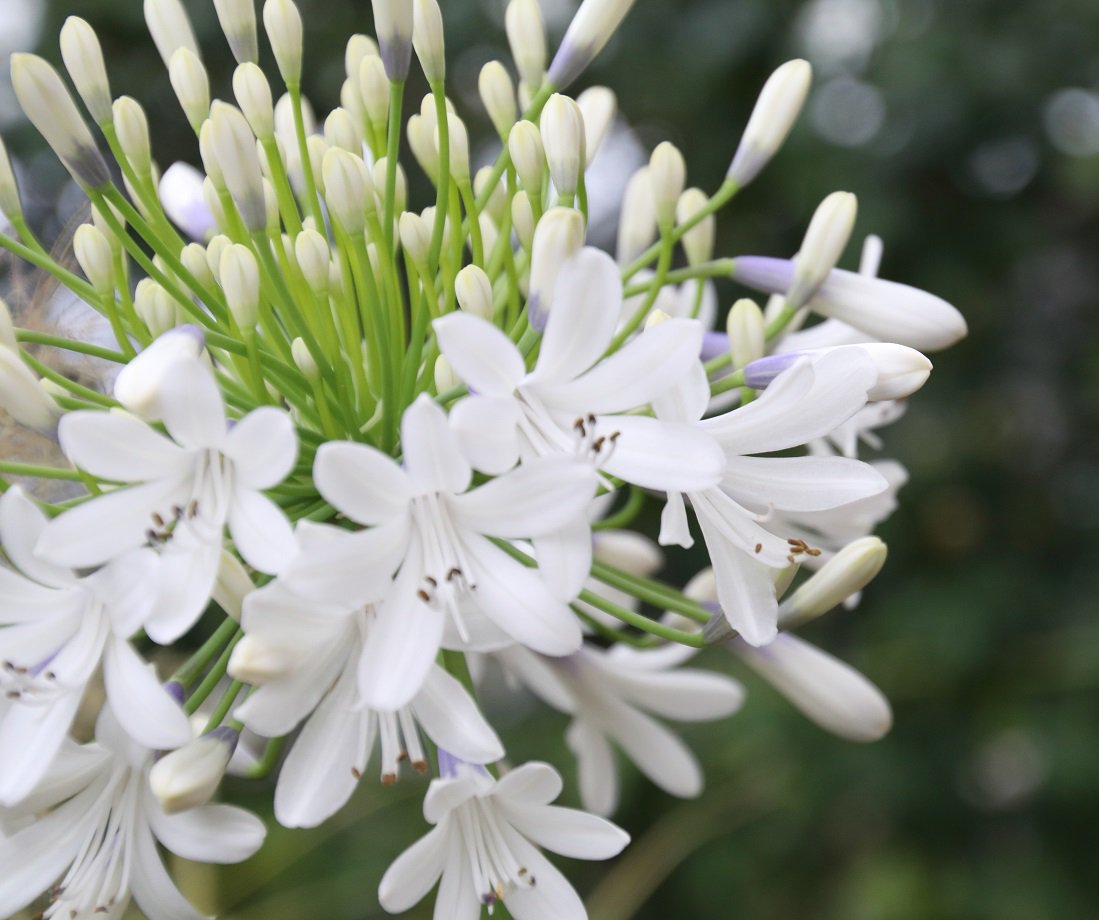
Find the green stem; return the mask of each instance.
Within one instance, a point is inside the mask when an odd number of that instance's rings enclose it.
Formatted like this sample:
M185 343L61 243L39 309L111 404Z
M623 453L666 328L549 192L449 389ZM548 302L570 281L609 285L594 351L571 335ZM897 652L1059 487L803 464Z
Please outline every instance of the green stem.
M702 624L707 623L711 618L712 612L707 610L700 604L687 598L679 591L655 580L631 574L601 562L594 561L592 565L592 575L601 582L624 591L637 598L658 607L674 611Z
M438 268L444 232L450 183L449 159L450 153L449 129L446 104L445 87L442 81L435 81L430 85L435 105L438 135L439 161L436 195L436 208L428 259L428 272L433 274Z
M594 530L620 529L630 525L643 508L646 496L643 490L630 485L629 494L626 502L620 510L592 525Z
M384 208L385 223L383 227L388 259L392 259L395 250L393 237L396 202L396 180L399 152L404 86L404 81L390 81L389 116L387 140L386 185L385 189Z
M240 627L236 621L227 617L208 639L190 657L172 676L171 681L180 683L185 688L189 688L209 664L214 657L219 654L226 642L230 641Z
M664 280L669 284L678 284L689 280L719 277L723 278L729 277L735 260L730 258L725 258L707 262L697 266L667 271ZM625 299L645 292L649 287L648 283L629 285L622 291Z
M119 352L79 340L70 339L53 335L35 330L17 327L15 333L18 341L49 346L87 355L105 360L114 363L125 364L130 360L127 356Z
M306 137L300 84L296 82L286 85L291 101L295 130L306 189L307 206L317 228L321 230L324 226L324 220Z
M197 711L213 691L224 676L233 650L245 633L234 623L236 630L232 638L193 694L189 696L184 705L184 710L187 715L192 715Z

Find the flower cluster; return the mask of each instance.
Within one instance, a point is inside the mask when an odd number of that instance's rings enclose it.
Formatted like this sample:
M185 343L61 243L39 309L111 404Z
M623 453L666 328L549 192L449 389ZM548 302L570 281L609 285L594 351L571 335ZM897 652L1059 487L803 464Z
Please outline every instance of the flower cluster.
M538 0L510 0L506 25L519 85L501 61L484 65L478 88L502 152L474 173L466 124L448 101L442 17L437 0L373 0L376 37L351 37L340 104L318 124L301 90L304 27L293 0L265 0L261 20L286 92L278 100L262 70L254 0L213 0L237 66L231 103L215 99L181 0L145 0L145 18L197 142L204 169L153 163L145 113L133 97L112 97L97 35L83 19L68 18L60 36L65 69L118 167L110 166L59 73L35 55L13 55L12 78L20 104L91 201L91 218L73 238L81 276L54 262L26 224L7 155L0 148L0 205L14 230L0 245L54 275L101 318L103 336L72 339L16 327L0 308L0 405L21 424L57 438L68 468L0 460L0 866L0 913L8 915L48 893L47 917L120 916L132 896L150 918L196 916L163 871L155 844L204 862L242 860L261 845L262 823L236 807L207 804L247 745L252 777L278 769L274 814L286 826L315 826L339 811L374 761L384 784L396 781L404 763L432 778L423 806L432 831L395 861L379 885L382 906L400 912L438 885L436 917L472 917L502 901L517 918L584 917L580 898L538 847L586 860L614 857L629 837L606 819L619 801L614 746L672 795L699 795L703 774L689 749L663 721L722 720L742 705L742 687L728 675L683 666L704 645L725 645L823 727L857 741L878 738L890 726L889 704L867 680L790 630L856 596L882 566L886 547L870 532L892 509L904 468L857 458L931 371L923 352L946 347L966 333L960 314L936 296L876 277L881 243L870 237L857 274L836 267L855 225L855 197L838 192L821 203L794 258L714 258L714 214L760 172L784 141L809 90L809 64L789 61L766 82L722 185L712 196L687 186L684 156L663 142L625 190L616 258L587 244L587 168L616 117L614 94L603 87L565 96L629 10L630 0L584 0L551 61ZM549 764L504 765L505 746L481 710L478 676L495 665L571 719L566 741L576 755L583 812L553 806L563 780ZM659 545L704 543L712 564L681 590L658 578L662 550L630 527L647 502L662 505ZM30 345L81 354L109 368L99 390L59 375ZM724 331L712 330L718 277L771 294L764 308L746 297L732 305ZM68 738L86 691L100 676L106 695L91 744ZM423 209L409 203L401 135L437 193ZM431 90L404 125L402 106L414 51ZM193 653L172 675L157 672L158 648L177 644ZM65 501L39 487L47 480L73 484Z

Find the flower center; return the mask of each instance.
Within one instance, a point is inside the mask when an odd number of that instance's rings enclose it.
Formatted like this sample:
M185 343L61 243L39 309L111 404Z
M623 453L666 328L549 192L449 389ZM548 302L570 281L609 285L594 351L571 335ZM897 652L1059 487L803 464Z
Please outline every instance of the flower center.
M145 531L150 546L167 543L182 525L203 542L218 540L227 517L232 484L232 465L218 450L204 449L197 452L190 488L184 500L172 505L169 510L155 510L151 516L152 526Z
M414 498L411 503L412 516L419 538L423 579L417 593L420 600L442 610L452 617L463 641L468 641L469 635L464 623L460 608L460 601L464 595L476 589L476 583L472 568L462 547L461 541L448 512L440 500L439 494L431 493Z
M491 803L479 798L474 798L456 808L454 814L459 825L475 886L491 916L497 903L506 899L507 894L516 887L531 888L536 884L536 879L518 860L507 841L498 817Z

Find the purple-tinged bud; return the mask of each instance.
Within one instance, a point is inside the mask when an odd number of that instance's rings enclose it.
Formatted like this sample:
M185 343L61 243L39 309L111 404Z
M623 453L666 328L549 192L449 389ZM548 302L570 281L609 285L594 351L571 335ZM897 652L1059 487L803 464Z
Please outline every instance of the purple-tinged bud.
M632 7L634 0L583 0L566 33L549 69L548 80L558 90L565 88L585 70L605 46L621 22Z

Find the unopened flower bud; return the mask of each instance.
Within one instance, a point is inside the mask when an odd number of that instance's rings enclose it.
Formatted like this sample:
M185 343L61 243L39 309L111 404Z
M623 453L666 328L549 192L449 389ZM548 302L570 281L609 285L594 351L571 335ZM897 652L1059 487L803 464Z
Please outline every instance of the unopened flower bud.
M55 427L62 410L23 361L18 350L0 346L0 410L5 410L17 423L41 432L51 432Z
M9 156L5 145L0 137L0 213L6 215L9 219L22 217L22 207L17 185Z
M654 198L648 165L637 170L628 181L623 195L618 227L616 258L620 264L628 264L640 255L655 239L658 231Z
M288 87L297 86L300 82L301 77L303 46L303 27L299 10L292 0L266 0L263 10L263 22L278 68L283 80Z
M460 117L454 114L448 113L447 118L449 141L449 166L451 177L459 182L470 181L469 143L467 131L464 123ZM435 135L436 146L439 146L438 134Z
M155 337L164 334L179 325L179 310L176 303L158 283L148 278L143 278L137 284L134 295L135 310L151 334Z
M234 93L241 110L257 138L263 140L274 137L274 108L271 90L267 80L262 71L256 64L245 62L236 68L233 78Z
M550 66L548 77L550 83L557 89L563 89L573 82L590 64L607 43L632 6L635 0L584 0L571 22Z
M195 242L185 245L180 254L180 262L189 273L202 285L208 287L212 286L215 282L214 276L209 267L205 245Z
M414 23L413 0L372 0L375 27L381 56L388 79L395 82L403 82L406 78L409 70Z
M539 0L511 0L506 10L505 23L509 44L521 81L536 89L541 85L545 72L547 53L544 20Z
M836 265L850 237L857 214L857 199L853 194L845 192L834 192L826 197L817 208L808 228L799 253L794 258L795 270L793 284L786 296L788 307L799 308L807 302Z
M214 4L222 30L233 54L238 63L257 62L259 58L257 26L255 14L254 0L214 0Z
M376 198L377 210L384 210L384 202L381 197L385 195L387 167L387 157L382 157L374 164L372 177ZM398 162L396 172L395 201L395 212L405 211L407 204L407 180L402 166Z
M581 111L585 127L586 145L586 165L590 165L594 159L613 123L617 112L617 100L613 91L606 87L594 86L585 90L575 99Z
M211 180L207 177L202 181L202 201L211 219L213 230L219 230L224 231L228 225L221 195Z
M528 253L532 250L535 227L534 215L530 199L525 191L521 190L512 197L511 209L512 223L521 246Z
M294 243L295 258L306 282L314 293L320 294L328 290L329 266L331 262L331 252L327 239L315 229L307 228L298 234Z
M405 212L400 215L398 229L401 245L417 269L426 269L428 260L432 230L424 218L413 212Z
M11 77L14 90L22 109L77 182L85 188L96 188L106 185L110 180L109 170L76 106L55 69L43 59L35 55L18 53L11 56Z
M319 379L319 369L303 338L296 337L291 344L291 353L295 364L307 379L314 382Z
M436 141L437 131L434 119L428 119L419 114L414 114L408 119L406 135L414 156L423 171L433 183L437 184L439 172L439 153Z
M244 115L234 106L216 100L212 107L210 121L212 125L210 137L214 156L223 175L225 184L239 210L247 228L254 233L266 229L266 208L262 183L262 176L255 138Z
M540 331L545 328L548 313L552 306L553 292L561 266L582 247L584 240L584 229L582 215L574 209L558 207L547 212L538 223L535 229L532 247L528 304L528 317L532 327Z
M858 273L865 276L874 277L878 275L883 252L883 242L879 236L871 234L865 238L861 252Z
M550 97L542 111L539 124L541 136L552 181L560 196L565 197L574 195L578 186L581 167L586 161L585 146L585 129L582 113L574 100L560 94L555 94Z
M653 193L653 199L658 226L670 228L674 222L677 202L685 187L686 175L686 166L682 154L674 145L668 142L663 142L654 149L650 159L649 175Z
M16 350L19 346L15 335L13 323L10 310L5 300L0 297L0 348L7 348L11 350Z
M884 342L863 343L789 352L760 358L744 369L748 385L760 389L768 385L782 372L804 357L815 359L832 352L846 352L870 358L877 372L877 379L866 395L869 401L893 400L906 398L920 389L929 377L932 367L930 360L920 352L907 346Z
M121 369L115 380L113 391L115 398L129 411L149 421L159 420L162 416L160 396L164 382L177 362L198 359L204 348L204 337L199 327L192 325L183 325L160 334L155 340Z
M507 140L509 153L521 186L530 196L541 196L543 176L546 165L546 158L540 131L532 122L524 120L514 124Z
M750 298L742 298L734 303L728 315L726 325L730 350L734 369L741 369L762 356L765 351L765 323L762 309Z
M220 272L221 258L227 248L233 244L229 237L223 234L219 234L211 238L206 248L208 261L210 270L216 280L220 278Z
M848 740L866 742L877 740L887 733L892 723L892 713L888 702L879 689L854 669L823 651L788 633L781 633L768 645L757 649L738 639L732 640L731 647L756 671L807 717L824 729Z
M226 671L232 678L254 686L260 686L287 673L294 665L287 652L266 642L255 635L245 634L233 649Z
M480 200L486 195L485 203L480 212L490 218L497 227L502 224L509 202L506 184L501 177L494 177L492 167L486 165L477 171L473 181L473 190L477 199ZM486 246L486 252L491 248Z
M380 130L386 125L389 108L389 84L384 65L380 58L375 56L367 56L360 64L358 81L362 102L369 122Z
M121 96L113 103L114 125L119 143L128 160L139 175L147 175L151 168L151 148L147 118L141 105L130 96Z
M144 13L147 26L162 60L167 68L175 51L182 47L191 51L196 57L200 57L200 50L184 8L180 0L144 0Z
M487 113L497 133L502 139L506 139L511 128L518 116L515 90L510 76L502 64L495 59L486 63L480 71L478 82L479 95Z
M425 76L430 84L442 81L445 77L445 49L442 17L437 0L413 0L414 17L413 36L413 44Z
M259 267L255 256L248 247L240 244L233 244L226 247L220 258L218 278L230 310L239 328L246 334L253 333L258 319L260 291Z
M378 44L366 34L356 33L351 36L346 44L344 59L346 77L357 81L361 62L367 56L379 56Z
M794 629L834 608L865 587L882 570L887 554L887 547L877 536L868 536L850 542L818 570L781 604L779 620L780 629Z
M85 20L74 15L66 19L60 34L60 45L65 67L94 121L101 125L108 123L112 117L110 88L101 46L94 30Z
M338 107L332 111L326 119L324 125L324 137L331 148L340 148L357 155L361 154L363 148L362 137L351 114L344 108Z
M323 164L324 156L328 151L329 145L323 136L315 134L307 138L306 147L310 163L319 192L324 195L325 191L323 179ZM303 173L299 178L304 182Z
M203 199L203 175L189 164L181 161L172 164L165 172L159 183L158 194L166 214L186 235L195 240L204 240L216 227L214 216Z
M784 143L806 99L811 82L812 72L810 64L806 60L797 59L782 64L767 80L754 107L726 177L742 187L753 180Z
M113 295L114 288L113 255L110 244L102 232L92 224L82 224L76 231L73 238L74 255L85 275L100 296Z
M450 390L463 385L461 380L457 375L448 361L445 356L439 356L436 360L434 367L434 380L437 393L444 393Z
M709 260L713 255L715 232L715 218L710 214L681 236L681 243L690 266L697 266ZM709 199L701 189L689 188L682 193L676 207L676 220L678 225L683 225L693 218L708 204Z
M455 277L455 292L458 304L463 311L491 321L494 310L492 284L487 274L479 266L467 265Z
M225 773L237 743L239 733L226 726L221 727L165 755L155 762L149 774L149 786L164 812L170 815L185 811L208 803L215 793Z
M168 67L170 80L182 108L193 130L198 132L210 113L210 96L208 75L200 59L188 48L182 47L173 52Z
M368 169L360 158L340 148L331 148L325 154L322 163L322 172L325 189L325 197L331 212L348 233L355 234L362 232L368 207L368 192L371 205L373 201L373 190Z
M286 93L280 97L275 106L275 133L288 147L297 148L297 139L295 121L294 104L290 94ZM316 120L313 108L308 99L303 96L301 100L301 114L306 136L312 136L316 130Z

